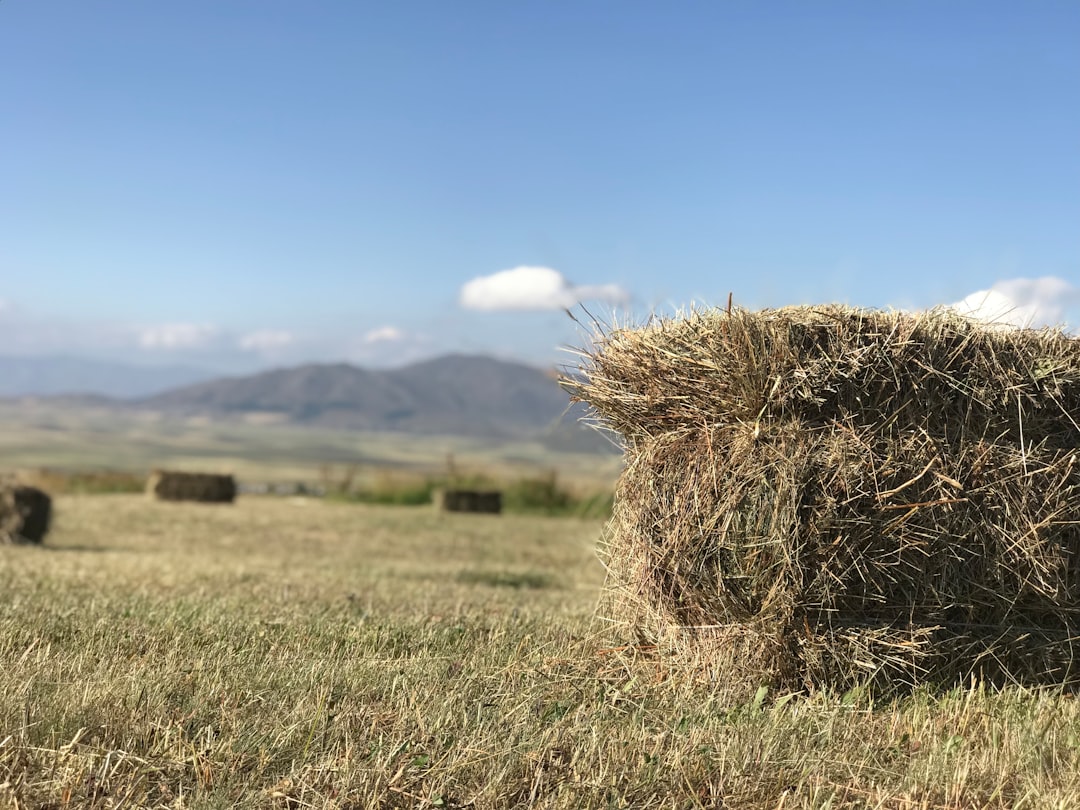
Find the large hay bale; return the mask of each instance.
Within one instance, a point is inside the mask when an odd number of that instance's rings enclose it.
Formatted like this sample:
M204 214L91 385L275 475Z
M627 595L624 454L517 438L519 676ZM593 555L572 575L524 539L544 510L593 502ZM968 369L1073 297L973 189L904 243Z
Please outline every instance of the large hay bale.
M1080 342L1056 330L1002 330L941 311L913 315L829 307L711 311L600 335L579 379L566 381L626 443L626 462L606 543L617 614L649 637L736 679L793 688L849 685L866 681L952 683L974 676L997 682L1078 683L1080 677L1080 523Z
M0 543L41 543L49 528L52 510L50 496L42 490L34 487L10 483L0 483Z
M502 491L469 490L465 489L444 489L436 492L434 499L436 507L439 511L493 514L500 514L502 510Z
M232 503L237 495L237 487L234 477L230 475L179 472L159 470L154 470L147 480L147 493L159 500L174 501L194 501L210 503Z

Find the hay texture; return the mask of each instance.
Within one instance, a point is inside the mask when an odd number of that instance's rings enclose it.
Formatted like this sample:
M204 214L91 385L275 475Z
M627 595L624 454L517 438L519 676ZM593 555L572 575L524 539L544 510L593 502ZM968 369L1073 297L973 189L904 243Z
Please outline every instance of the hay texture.
M52 507L50 495L37 488L8 482L0 482L0 543L26 543L41 544L50 526Z
M955 683L977 676L993 682L1070 683L1080 682L1080 472L1080 342L1056 330L996 329L942 310L913 315L827 306L751 311L729 308L602 333L570 385L625 442L626 466L618 485L607 550L616 615L650 639L734 679L793 688L842 687L876 681L892 684Z
M210 503L232 503L237 495L237 487L234 477L230 475L179 472L156 470L149 477L147 483L147 493L158 500L171 501L192 501Z
M490 514L500 514L502 510L502 491L471 490L463 489L445 489L437 491L434 496L434 502L437 510L448 512L460 512Z

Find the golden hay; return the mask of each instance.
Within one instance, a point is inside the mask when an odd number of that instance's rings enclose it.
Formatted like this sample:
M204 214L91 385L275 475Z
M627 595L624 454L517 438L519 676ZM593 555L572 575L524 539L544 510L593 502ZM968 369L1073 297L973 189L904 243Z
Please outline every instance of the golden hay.
M1056 330L995 329L941 310L915 315L823 306L760 311L716 310L600 335L578 378L564 382L625 440L626 458L606 547L617 617L636 625L640 633L731 678L792 688L843 687L866 681L894 684L953 683L977 676L994 682L1071 683L1080 681L1078 622L1080 608L1080 342Z
M154 470L148 478L146 490L149 495L159 500L174 501L194 501L212 503L232 503L237 493L236 481L232 475L193 473Z

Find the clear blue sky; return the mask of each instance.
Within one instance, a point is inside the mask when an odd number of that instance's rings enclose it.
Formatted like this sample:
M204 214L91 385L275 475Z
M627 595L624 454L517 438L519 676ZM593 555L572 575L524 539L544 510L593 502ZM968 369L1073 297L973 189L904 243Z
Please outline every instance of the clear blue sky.
M561 359L555 347L580 340L561 308L526 310L592 297L591 310L644 316L652 310L735 301L753 307L837 300L861 306L928 307L1019 280L1054 277L1051 315L1080 324L1080 2L666 2L600 1L404 2L232 0L0 0L0 353L62 352L158 363L189 363L239 369L310 360L386 364L450 350L494 353L544 363ZM519 267L548 269L505 275L481 306L464 294L467 283Z

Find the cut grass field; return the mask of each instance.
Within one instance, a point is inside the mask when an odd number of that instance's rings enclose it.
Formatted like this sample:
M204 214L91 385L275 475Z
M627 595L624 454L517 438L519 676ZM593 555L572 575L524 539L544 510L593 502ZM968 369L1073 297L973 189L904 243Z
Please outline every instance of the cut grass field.
M159 503L128 494L58 497L54 528L44 548L0 546L0 807L379 808L407 807L546 808L1080 808L1080 715L1074 698L1043 691L970 689L876 701L862 694L800 696L738 692L676 672L594 615L605 574L594 551L603 524L570 519L441 515L428 508L383 507L307 500L243 497L232 507Z

